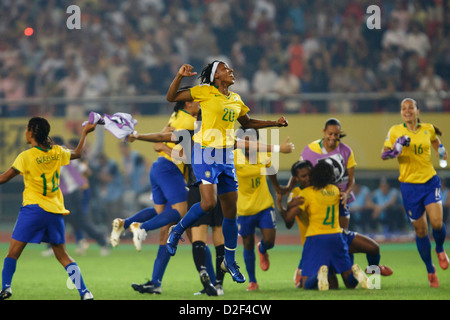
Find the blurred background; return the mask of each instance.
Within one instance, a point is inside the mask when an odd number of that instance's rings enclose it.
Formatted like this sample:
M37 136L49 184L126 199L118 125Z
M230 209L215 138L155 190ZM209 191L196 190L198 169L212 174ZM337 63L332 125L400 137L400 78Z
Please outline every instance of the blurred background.
M230 89L240 94L254 118L277 119L281 115L288 117L289 127L279 130L280 141L288 137L297 147L293 154L280 156L279 180L283 185L289 178L289 170L307 144L322 137L324 122L331 117L338 117L347 136L342 140L355 151L358 201L352 205L351 229L376 236L380 239L401 239L410 235L411 229L404 215L399 190L397 161L381 161L380 152L389 127L400 122L399 102L406 97L415 98L419 103L422 121L432 123L443 131L442 142L450 149L450 0L180 0L78 0L0 0L0 171L7 171L18 154L26 148L24 130L29 117L39 115L49 119L53 135L61 137L65 144L78 139L82 123L91 111L107 114L126 111L138 120L137 130L142 133L159 131L167 122L173 107L165 100L165 93L182 63L192 64L197 72L214 59L225 61L234 69L236 82ZM89 183L82 192L90 195L83 209L97 227L109 230L112 218L125 217L152 203L147 171L157 155L150 143L124 144L100 128L89 138L83 169ZM23 184L20 177L0 187L0 230L10 230L19 209ZM445 219L449 223L449 169L439 169L437 154L432 154L433 161L443 182ZM368 29L366 9L375 4L381 9L381 29ZM80 8L81 29L69 29L66 23L71 14L65 10L73 3ZM183 85L197 84L198 78L185 79ZM28 36L23 33L28 26L35 32Z

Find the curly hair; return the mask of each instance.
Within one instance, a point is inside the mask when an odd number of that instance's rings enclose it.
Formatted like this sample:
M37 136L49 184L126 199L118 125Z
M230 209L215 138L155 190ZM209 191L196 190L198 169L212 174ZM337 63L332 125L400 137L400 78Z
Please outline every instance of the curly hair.
M53 144L53 141L49 135L50 131L51 128L49 123L45 118L39 117L34 117L29 120L27 127L28 131L32 132L34 138L38 144L44 146L48 148L52 148Z
M334 172L334 170L331 164L330 164L325 161L319 161L312 169L310 173L310 181L312 186L316 189L321 189L328 185L333 183L335 179Z

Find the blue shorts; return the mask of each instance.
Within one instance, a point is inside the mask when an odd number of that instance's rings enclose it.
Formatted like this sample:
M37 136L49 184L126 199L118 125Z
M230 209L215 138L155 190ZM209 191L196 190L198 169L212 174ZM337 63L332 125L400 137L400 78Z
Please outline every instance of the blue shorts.
M440 178L436 175L425 183L421 184L405 183L401 183L400 187L404 206L406 212L411 222L415 221L421 217L425 211L425 207L429 204L438 202L442 201L441 184Z
M154 203L158 205L174 204L187 201L188 188L187 188L184 176L176 165L169 160L163 157L159 157L151 166L150 175L150 180L152 187L152 195Z
M342 234L348 246L350 246L354 239L357 233L356 232L344 229Z
M347 217L351 214L350 213L348 206L348 203L347 205L343 205L340 201L339 208L339 216L343 217Z
M254 235L256 227L263 229L275 229L276 227L275 213L273 207L268 207L270 208L265 209L254 215L246 216L238 216L237 220L239 232L239 235L243 236Z
M202 148L200 144L195 143L192 153L192 167L198 183L211 184L217 185L217 191L218 195L239 190L238 189L238 182L235 169L233 149Z
M341 232L334 234L327 234L307 237L304 246L302 256L302 275L310 277L316 275L322 265L327 265L330 272L340 273L351 270L352 264L348 251L348 246Z
M42 242L54 244L65 244L65 227L63 215L51 213L44 210L36 204L21 207L19 213L12 235L12 239L27 243L36 243L38 244Z

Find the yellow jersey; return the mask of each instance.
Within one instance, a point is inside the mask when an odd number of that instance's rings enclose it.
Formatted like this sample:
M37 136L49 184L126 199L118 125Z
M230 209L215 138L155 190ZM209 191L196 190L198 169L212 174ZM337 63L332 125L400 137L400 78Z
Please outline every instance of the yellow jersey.
M300 234L301 244L304 245L306 238L306 233L309 223L307 216L302 214L298 214L295 218L296 219ZM288 203L292 201L292 199L298 196L300 196L301 191L301 187L295 187L290 193L287 201Z
M59 186L61 166L68 165L70 161L71 151L58 145L54 145L51 149L46 150L36 147L31 148L19 154L13 163L12 167L20 172L24 179L23 206L33 204L37 204L45 211L58 214L69 214L70 212L65 208L63 196Z
M169 120L168 125L176 130L180 130L184 129L186 130L193 131L196 120L196 118L186 111L181 109L177 112L173 112ZM185 171L185 167L184 163L180 160L173 158L165 152L161 151L158 155L167 159L177 165L183 175ZM173 149L181 149L181 144L176 144L172 142L164 142L167 146ZM190 152L190 150L186 150L185 152Z
M234 152L234 159L237 179L239 185L238 190L237 213L241 216L247 216L254 215L266 209L274 206L274 202L267 183L266 175L264 175L265 169L271 166L269 155L265 153L258 153L258 159L256 164L251 164L241 149L236 149Z
M304 204L299 206L302 211L306 212L309 223L305 237L327 234L341 233L342 229L339 223L339 211L340 195L339 188L334 185L328 185L322 189L316 189L311 186L301 190L299 195L305 198Z
M203 84L190 88L190 93L193 100L200 103L202 115L201 128L194 136L194 142L199 143L204 147L223 148L229 148L234 146L235 140L235 125L236 121L239 117L243 116L249 112L249 108L244 103L239 95L230 91L228 96L223 95L214 85Z
M426 123L420 123L418 129L414 132L409 130L406 126L406 124L400 124L391 127L384 143L384 147L392 148L397 138L406 135L410 137L411 141L409 147L403 147L402 152L397 158L399 165L399 181L407 183L424 183L431 179L436 173L431 161L431 152L432 146L431 142L437 139L435 129L433 125Z

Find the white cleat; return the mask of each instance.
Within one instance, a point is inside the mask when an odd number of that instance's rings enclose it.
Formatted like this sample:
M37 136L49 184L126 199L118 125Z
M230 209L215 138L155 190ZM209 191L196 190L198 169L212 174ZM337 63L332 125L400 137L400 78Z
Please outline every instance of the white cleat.
M318 283L318 290L321 291L325 291L329 290L328 273L328 267L325 265L324 265L320 267L320 268L317 275Z
M371 288L370 287L369 282L370 280L360 267L359 265L355 264L354 264L351 269L354 276L357 281L358 281L362 288L367 289Z
M132 231L133 235L133 243L137 251L141 251L142 247L142 241L146 239L147 235L147 233L145 229L140 229L141 223L139 223L135 222L130 225L130 230Z
M87 292L82 296L81 295L81 300L94 300L94 298L93 294L89 291Z
M124 232L125 231L124 226L124 219L117 218L113 220L112 225L112 231L110 237L110 242L113 247L117 247L120 241L120 238Z

